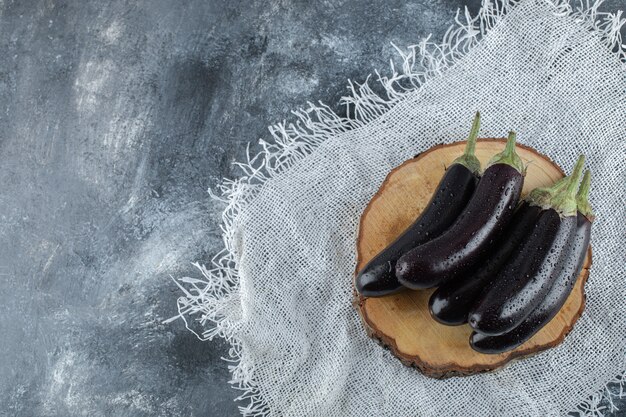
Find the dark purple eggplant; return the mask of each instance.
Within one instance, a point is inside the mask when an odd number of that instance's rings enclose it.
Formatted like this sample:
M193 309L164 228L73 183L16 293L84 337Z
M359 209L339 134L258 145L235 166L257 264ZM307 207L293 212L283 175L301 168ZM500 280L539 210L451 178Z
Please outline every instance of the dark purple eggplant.
M493 251L481 266L475 271L466 276L448 281L438 288L431 296L429 302L429 309L432 317L439 322L446 325L459 325L467 323L469 312L484 289L490 286L493 280L515 249L523 240L532 228L541 210L540 206L530 205L527 201L523 201L516 211L510 223L498 240ZM546 187L533 189L526 199L537 200L551 191ZM555 189L561 189L567 186L567 177L558 181Z
M523 184L523 163L515 151L515 134L511 131L504 151L494 156L481 178L474 194L466 207L452 226L439 237L415 248L403 255L396 264L396 275L401 284L412 289L420 289L438 286L447 280L467 272L486 256L489 249L508 224L516 208Z
M515 250L506 264L497 275L492 285L481 294L476 304L472 308L468 317L469 324L476 332L488 335L499 335L513 330L539 305L549 291L563 266L570 240L575 232L577 223L575 195L584 160L582 155L576 165L574 172L568 182L566 189L543 196L537 201L530 201L531 205L538 205L543 208L536 221L531 232Z
M588 194L590 182L589 171L586 171L577 198L578 211L576 232L570 244L563 267L547 295L538 307L518 326L511 331L497 336L490 336L475 332L470 336L470 344L473 349L481 353L496 354L511 350L523 344L548 323L556 315L563 305L574 287L583 265L588 249L593 215L588 200Z
M396 293L404 288L398 281L395 275L395 266L398 259L409 250L443 233L457 218L471 197L475 189L480 169L480 163L474 154L477 136L480 124L480 116L478 112L473 123L464 153L449 166L428 204L417 219L398 238L375 257L358 273L355 282L355 286L359 293L367 297L376 297Z
M466 323L469 312L479 295L490 283L508 259L510 255L532 227L542 208L533 206L524 201L520 205L503 234L498 239L493 251L481 266L471 274L448 281L438 288L431 296L429 302L429 309L432 317L439 322L446 325L460 325Z

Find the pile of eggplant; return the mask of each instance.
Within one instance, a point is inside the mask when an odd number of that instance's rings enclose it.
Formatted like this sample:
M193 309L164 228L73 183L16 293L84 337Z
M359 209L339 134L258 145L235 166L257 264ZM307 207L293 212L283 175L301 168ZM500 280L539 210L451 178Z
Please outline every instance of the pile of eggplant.
M430 201L419 217L393 242L367 264L357 275L355 282L358 292L365 297L379 297L395 293L407 288L415 290L437 287L429 301L430 313L435 320L446 325L469 324L473 330L469 342L471 347L478 352L493 354L514 349L532 337L556 315L572 290L583 265L589 243L591 226L594 216L589 203L590 172L586 171L579 186L585 156L580 156L571 174L549 187L537 188L520 200L526 168L515 151L515 132L510 132L504 151L494 156L481 174L479 161L474 154L481 118L477 112L463 154L448 167Z

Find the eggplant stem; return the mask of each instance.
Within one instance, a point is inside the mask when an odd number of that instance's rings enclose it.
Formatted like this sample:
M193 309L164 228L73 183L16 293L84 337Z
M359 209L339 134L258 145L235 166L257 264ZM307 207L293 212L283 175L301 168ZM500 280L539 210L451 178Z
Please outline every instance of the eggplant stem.
M480 125L480 113L476 112L468 138L466 146L463 155L455 159L452 163L457 163L462 165L469 169L472 173L477 174L480 170L480 164L479 160L475 157L475 152L477 137L479 131Z
M521 159L517 154L515 150L516 133L510 130L508 137L505 148L503 151L495 155L490 161L487 166L487 168L493 165L498 164L507 164L515 169L523 175L525 174L525 168L523 163Z
M576 195L584 164L585 159L584 155L580 155L572 173L568 178L569 178L566 188L554 193L550 201L550 205L563 216L570 216L575 215L577 210Z
M590 170L586 170L585 172L576 197L577 210L591 221L593 221L595 217L592 208L588 199L589 195L590 187L591 175Z
M569 181L569 177L565 176L554 183L550 186L542 187L538 187L534 189L526 196L524 200L528 202L532 205L540 206L545 208L550 207L549 201L555 193L560 191L564 189L567 185Z
M516 133L514 131L510 131L509 134L504 151L504 155L509 156L513 154L515 150Z
M468 135L467 143L464 154L466 156L475 154L476 142L480 126L480 113L476 111L475 117L473 121L469 136Z
M573 171L572 177L568 185L566 190L566 194L570 197L575 198L577 191L579 187L579 183L582 173L584 165L585 157L584 155L580 155L576 164L574 168L574 173Z

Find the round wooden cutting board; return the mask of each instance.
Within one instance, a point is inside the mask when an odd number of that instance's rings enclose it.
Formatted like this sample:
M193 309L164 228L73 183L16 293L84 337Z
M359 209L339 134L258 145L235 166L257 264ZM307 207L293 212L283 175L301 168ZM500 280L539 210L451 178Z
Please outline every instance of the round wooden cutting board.
M355 292L355 304L368 334L387 348L406 365L415 367L426 375L437 378L467 375L493 370L503 366L513 359L528 356L557 345L564 339L582 313L585 302L584 285L588 277L591 264L591 247L577 283L562 309L547 325L528 341L516 349L502 354L491 355L479 353L471 349L468 342L471 331L469 325L455 326L444 326L431 318L428 308L428 301L433 290L407 291L379 298L363 298ZM366 208L361 218L357 247L357 271L397 237L421 212L429 201L445 170L463 151L466 142L459 142L447 145L439 145L402 164L391 172ZM528 168L524 181L523 196L536 187L550 185L564 175L561 169L547 157L528 147L517 145L517 152ZM479 139L476 149L476 155L484 168L489 159L504 148L505 139Z

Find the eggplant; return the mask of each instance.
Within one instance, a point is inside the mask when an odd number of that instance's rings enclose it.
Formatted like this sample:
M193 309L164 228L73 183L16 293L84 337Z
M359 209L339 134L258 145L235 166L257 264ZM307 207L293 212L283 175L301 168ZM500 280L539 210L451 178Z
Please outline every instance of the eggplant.
M584 160L581 155L565 189L558 190L556 185L545 195L529 204L543 207L532 230L522 243L517 247L506 264L497 275L493 284L481 294L476 304L471 310L468 317L469 324L478 333L495 336L511 331L526 319L529 315L543 300L557 278L566 258L567 249L577 226L576 205L575 195Z
M484 288L488 287L495 276L506 262L510 255L532 227L542 208L536 206L532 206L524 200L516 211L510 223L498 240L495 248L483 265L474 272L466 276L446 282L433 293L429 300L429 308L431 316L437 321L446 325L460 325L466 323L469 311Z
M480 169L480 163L474 154L477 136L480 124L480 114L476 113L463 155L458 158L447 168L445 173L430 201L420 215L398 238L375 257L357 274L355 281L355 287L360 294L367 297L377 297L392 294L404 289L395 276L395 266L398 259L409 250L441 234L453 223L466 205L475 189Z
M555 282L543 301L519 326L507 333L497 336L489 336L474 332L470 335L470 344L473 349L481 353L494 354L505 352L516 348L524 343L550 322L564 304L575 285L583 265L588 249L592 224L594 217L588 199L590 184L590 174L588 170L584 176L576 199L578 211L577 216L577 226L575 234L570 244L565 262Z
M489 249L508 224L515 210L522 189L524 174L523 163L515 151L515 133L511 131L504 151L493 157L482 176L470 201L453 225L440 236L409 251L399 259L396 265L396 276L401 284L412 289L421 289L435 287L452 278L467 272L486 256Z
M435 320L446 325L460 325L467 322L469 312L483 290L491 285L496 275L507 261L512 253L532 228L537 217L541 211L540 206L530 205L528 201L524 200L517 209L509 225L497 242L495 248L483 265L469 275L446 282L433 293L429 300L429 311ZM550 191L544 187L534 189L527 198L535 200L545 195ZM555 189L563 189L567 184L567 177L558 181Z

